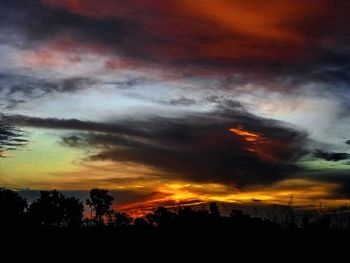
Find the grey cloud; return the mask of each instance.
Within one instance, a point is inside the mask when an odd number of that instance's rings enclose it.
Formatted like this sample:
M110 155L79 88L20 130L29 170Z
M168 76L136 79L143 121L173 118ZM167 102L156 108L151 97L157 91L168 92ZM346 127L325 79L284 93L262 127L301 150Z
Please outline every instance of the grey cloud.
M335 162L345 160L350 159L350 154L346 153L327 152L320 150L318 150L313 153L313 155L314 157L326 160L327 161L331 161Z
M183 97L178 97L180 98L176 98L171 100L165 103L167 104L177 106L188 106L193 105L197 103L196 100Z
M0 95L1 101L0 106L4 110L13 110L31 100L57 93L74 93L84 89L93 87L99 83L99 81L93 78L85 77L77 77L52 80L30 76L0 73Z

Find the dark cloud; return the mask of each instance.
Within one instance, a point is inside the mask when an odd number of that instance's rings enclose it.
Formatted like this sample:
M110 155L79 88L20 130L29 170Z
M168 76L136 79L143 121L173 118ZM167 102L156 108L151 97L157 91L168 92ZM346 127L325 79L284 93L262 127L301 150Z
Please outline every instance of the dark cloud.
M117 88L122 89L128 89L141 85L148 85L156 82L155 81L151 76L149 77L132 77L128 79L124 80L116 81L106 81L101 84L110 85L111 85Z
M57 35L69 33L82 40L99 40L108 43L117 43L121 41L124 34L124 25L116 19L110 20L109 19L97 21L89 18L75 15L60 9L47 8L38 1L34 0L16 0L12 1L1 1L2 7L0 13L1 24L0 29L4 30L6 29L21 34L28 39L16 44L25 47L32 47L42 41L48 40Z
M94 122L82 121L75 119L65 119L65 120L54 118L49 118L45 119L26 116L18 115L14 115L10 116L4 116L3 118L7 122L12 124L12 125L33 127L54 129L77 130L117 134L128 134L136 136L142 136L142 130L133 130L127 125L107 123L100 123Z
M58 81L58 83L52 83L51 87L48 88L48 91L71 92L72 92L76 91L85 87L88 87L92 85L97 83L98 81L94 79L86 77L75 77L73 78L69 78Z
M57 92L74 92L90 86L97 83L98 81L92 78L86 77L81 77L65 78L57 80L43 79L37 78L32 76L30 77L19 75L1 75L1 81L0 92L5 93L5 95L10 96L15 94L20 95L21 94L33 98L42 96L50 93Z
M10 150L14 150L20 147L25 146L28 142L28 141L25 137L25 136L24 132L12 125L6 122L3 118L1 114L0 115L0 158L5 157L7 156L6 152Z
M56 93L74 93L84 89L90 88L100 82L94 78L86 77L79 77L65 78L56 80L43 78L43 79L33 76L28 76L12 74L0 74L0 95L1 101L0 106L6 110L13 110L31 100Z
M80 138L81 137L79 137L75 135L70 135L72 136L66 136L62 138L62 142L65 146L66 145L73 147L82 146L82 142Z
M71 136L63 137L63 143L77 147L95 147L99 153L90 156L90 160L110 160L118 162L128 161L148 165L162 172L165 176L185 180L203 182L218 182L235 184L240 187L251 185L267 184L284 179L300 169L295 162L306 153L307 134L288 127L279 122L254 116L240 109L229 109L225 107L219 107L215 112L201 114L190 114L184 117L172 118L155 117L144 120L134 120L120 121L113 123L98 123L75 120L43 119L15 116L7 118L9 122L19 125L58 129L67 129L85 132L81 133L74 132ZM233 132L228 129L235 127L241 131L247 131L248 135ZM254 141L250 139L249 134L256 134L258 139Z
M275 125L269 122L239 116L235 119L228 116L228 120L222 116L215 120L200 116L187 119L175 119L171 120L163 119L153 120L147 123L135 123L135 127L148 127L143 138L111 136L107 134L103 135L92 134L86 139L101 148L101 152L90 158L96 160L132 161L154 167L164 171L172 177L191 181L233 183L240 187L261 184L267 184L285 179L300 168L294 162L306 153L303 147L306 140L305 134ZM245 138L231 133L228 129L239 124L248 130L256 132L264 136L261 142L247 142Z
M333 161L333 162L345 160L350 159L350 154L346 153L341 153L329 152L325 152L321 150L318 150L314 152L313 156L317 158L323 159L329 161Z
M349 145L350 145L350 140L346 140L345 143Z
M244 106L243 105L240 101L231 99L228 99L227 97L215 95L210 95L212 96L207 96L205 99L207 102L216 104L219 107L223 109L231 109L240 110L244 110Z
M345 199L350 198L350 179L348 175L344 176L338 176L336 179L330 180L338 184L337 190L333 191L333 196L336 198L342 199L347 198Z
M197 103L196 100L188 98L182 97L178 97L180 98L173 99L165 103L168 104L178 106L178 105L181 106L188 106L193 105Z
M77 93L83 90L94 88L98 86L110 86L117 89L130 89L141 84L149 84L155 82L150 78L126 78L125 80L115 81L106 81L98 79L98 76L91 77L87 76L83 77L74 77L53 79L51 78L43 78L33 75L30 76L15 74L0 73L0 107L4 110L14 110L23 104L32 100L58 93L70 93L68 94Z

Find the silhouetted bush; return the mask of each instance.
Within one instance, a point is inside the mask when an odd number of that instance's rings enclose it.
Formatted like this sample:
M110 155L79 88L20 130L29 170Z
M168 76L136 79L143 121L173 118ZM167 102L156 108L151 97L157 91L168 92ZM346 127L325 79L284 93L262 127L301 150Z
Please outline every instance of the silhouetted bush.
M0 224L1 226L12 225L16 225L20 224L23 220L25 215L25 211L27 207L27 201L23 198L17 193L13 191L6 189L0 188Z
M77 227L81 225L83 217L84 207L82 203L77 199L73 197L68 198L56 190L50 191L40 191L40 197L33 202L29 207L28 214L29 214L29 218L32 224L40 226L62 226Z
M132 222L132 218L127 214L123 212L119 212L117 211L111 210L110 214L108 217L108 222L109 226L114 226L118 227L129 226Z

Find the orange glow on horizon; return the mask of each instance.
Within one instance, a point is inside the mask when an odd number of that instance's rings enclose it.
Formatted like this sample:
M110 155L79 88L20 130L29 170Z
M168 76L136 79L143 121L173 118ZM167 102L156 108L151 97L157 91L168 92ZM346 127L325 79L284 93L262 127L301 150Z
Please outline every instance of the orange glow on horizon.
M126 212L135 218L142 217L151 212L158 206L163 206L167 208L174 208L186 206L193 206L204 205L213 202L217 202L229 204L242 204L281 205L287 205L293 195L293 202L296 207L312 207L321 203L331 206L344 205L345 200L336 200L328 199L329 193L336 189L337 185L330 183L319 184L319 183L303 179L289 179L261 188L253 188L244 190L240 190L220 184L187 184L183 183L167 184L159 188L158 191L149 197L139 201L123 203L115 206L118 211Z

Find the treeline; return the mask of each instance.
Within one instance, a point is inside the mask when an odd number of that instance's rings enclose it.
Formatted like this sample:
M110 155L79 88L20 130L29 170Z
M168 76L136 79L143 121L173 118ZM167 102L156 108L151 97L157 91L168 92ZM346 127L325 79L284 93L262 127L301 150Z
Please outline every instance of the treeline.
M287 206L284 212L267 218L253 217L234 208L228 216L222 216L217 203L210 203L207 210L196 210L188 206L171 209L159 207L144 217L133 219L128 214L114 210L112 206L114 199L107 190L99 189L91 189L89 198L84 202L74 197L68 197L56 190L40 192L40 196L30 204L16 192L8 189L0 188L0 228L14 227L25 228L54 228L65 229L69 228L82 229L125 229L154 231L163 230L176 230L180 229L189 230L230 230L241 231L245 229L269 231L292 230L303 230L334 229L338 228L349 229L350 225L350 217L347 209L343 208L329 212L306 211L301 215L296 215L292 206Z

